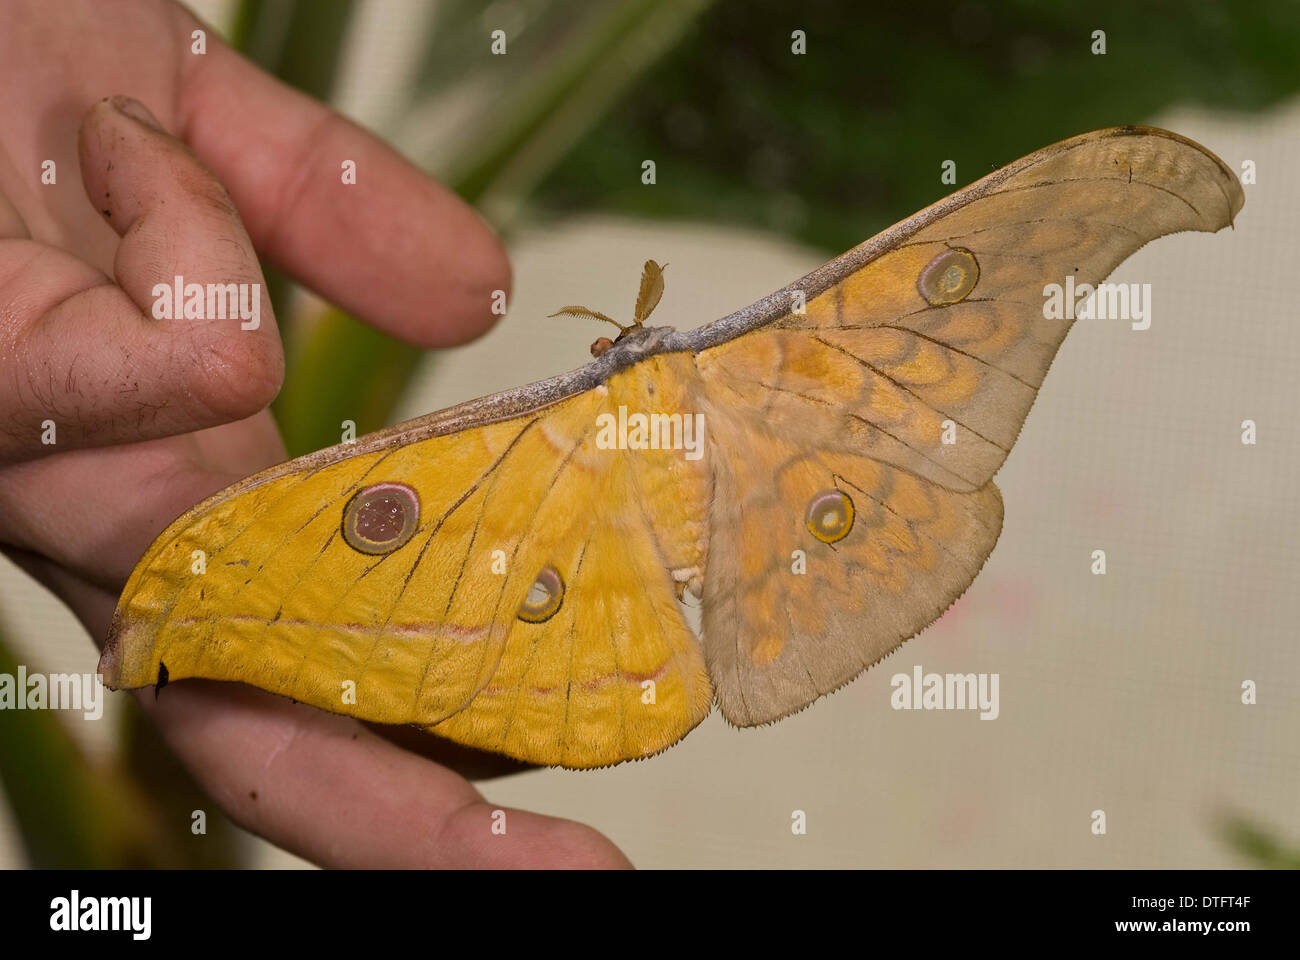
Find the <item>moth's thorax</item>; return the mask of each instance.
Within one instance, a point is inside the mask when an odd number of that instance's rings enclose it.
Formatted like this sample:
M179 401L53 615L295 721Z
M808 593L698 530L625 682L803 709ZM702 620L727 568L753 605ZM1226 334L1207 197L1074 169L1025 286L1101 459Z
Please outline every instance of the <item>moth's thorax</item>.
M671 327L652 327L636 326L629 329L618 337L602 357L619 369L662 351L665 338L676 331Z

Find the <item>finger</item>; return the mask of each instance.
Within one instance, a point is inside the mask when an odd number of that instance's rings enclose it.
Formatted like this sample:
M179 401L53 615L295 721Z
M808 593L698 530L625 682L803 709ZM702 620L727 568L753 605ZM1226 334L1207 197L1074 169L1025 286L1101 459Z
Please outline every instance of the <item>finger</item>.
M630 864L603 835L578 823L494 806L458 774L416 756L375 735L358 722L237 685L184 681L157 696L147 689L138 693L143 705L159 722L165 736L206 790L238 824L323 866L360 868L465 867L624 867Z
M39 553L116 594L154 538L178 516L205 497L284 458L283 446L268 410L251 418L179 437L95 450L73 451L0 469L0 541Z
M17 209L3 192L0 192L0 238L30 238L30 233L25 222Z
M422 346L446 346L470 340L492 325L493 291L509 292L509 265L499 240L473 209L372 135L321 104L273 79L227 46L215 42L205 56L187 58L178 104L182 136L228 187L259 250L311 288L380 329ZM343 163L355 164L355 184L343 183Z
M185 432L249 416L266 405L279 389L283 368L282 352L257 258L235 210L223 188L183 144L160 129L141 104L122 98L97 103L85 116L80 139L82 170L88 197L122 236L114 263L117 286L74 257L28 239L0 240L0 320L7 335L9 376L0 380L0 408L8 413L0 440L0 463L70 448L120 443Z

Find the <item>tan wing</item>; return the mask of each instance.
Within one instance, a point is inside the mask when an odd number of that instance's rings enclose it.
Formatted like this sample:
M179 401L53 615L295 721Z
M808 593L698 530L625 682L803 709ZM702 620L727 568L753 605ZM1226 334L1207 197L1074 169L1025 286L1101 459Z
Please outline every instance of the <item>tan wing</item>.
M1010 450L1070 320L1044 318L1046 284L1099 284L1121 261L1151 239L1180 230L1216 231L1229 224L1245 200L1235 176L1204 148L1164 131L1127 129L1090 134L1050 147L960 192L810 275L806 313L780 312L769 323L700 353L711 418L717 478L705 588L704 645L721 708L730 721L744 726L778 719L842 684L930 623L968 586L996 540L1002 509L991 479ZM807 529L805 512L814 493L833 488L845 490L863 517L839 542L823 543ZM807 573L790 572L795 549L807 552Z

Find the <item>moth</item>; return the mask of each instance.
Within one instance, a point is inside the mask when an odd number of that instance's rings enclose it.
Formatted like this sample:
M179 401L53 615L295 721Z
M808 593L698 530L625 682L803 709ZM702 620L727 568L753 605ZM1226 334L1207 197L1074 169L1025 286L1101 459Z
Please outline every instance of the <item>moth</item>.
M1119 127L1080 135L1031 154L932 205L749 307L691 331L645 323L663 292L663 270L648 262L631 325L580 306L562 310L616 323L621 333L592 344L593 361L569 373L454 407L271 468L217 493L176 520L147 551L123 590L99 668L115 690L198 676L246 683L331 711L389 724L415 724L458 742L539 764L586 768L649 756L678 742L717 705L728 722L744 728L780 720L844 685L939 617L969 587L1000 536L1003 507L993 476L1008 454L1072 320L1044 307L1048 285L1096 284L1147 241L1179 230L1216 231L1231 224L1245 197L1233 172L1202 146L1159 128ZM687 423L701 424L700 456L688 459L678 440ZM688 592L700 602L700 637L689 627L680 602Z

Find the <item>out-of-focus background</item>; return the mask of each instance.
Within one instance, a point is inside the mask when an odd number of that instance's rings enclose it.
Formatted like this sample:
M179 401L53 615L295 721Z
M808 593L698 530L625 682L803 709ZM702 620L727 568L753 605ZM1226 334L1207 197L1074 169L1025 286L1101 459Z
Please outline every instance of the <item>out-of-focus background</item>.
M1234 170L1256 169L1234 231L1162 239L1126 262L1112 279L1153 285L1153 324L1141 333L1121 321L1080 322L1066 341L999 481L1007 507L1003 537L974 586L944 618L864 677L811 709L768 729L731 730L716 713L677 747L652 760L589 773L538 769L479 785L494 802L588 821L644 866L1300 866L1300 601L1297 262L1300 240L1300 11L1288 0L1058 4L965 1L891 6L766 0L625 0L621 2L414 0L209 0L192 8L257 62L370 127L477 205L505 236L516 267L508 317L477 344L423 359L269 275L289 349L289 377L276 409L292 454L337 442L343 419L365 430L581 365L597 330L588 322L543 318L574 301L620 316L630 313L643 260L672 264L655 322L694 327L749 303L955 188L939 181L943 161L955 160L958 186L1061 137L1122 122L1163 125L1209 146ZM102 721L53 712L0 713L0 866L289 865L302 862L232 827L176 766L127 697L111 695ZM97 650L76 621L35 583L6 563L0 566L0 673L93 671ZM889 677L919 663L927 672L1000 673L1001 715L891 710ZM173 827L200 806L210 813L206 838ZM1091 574L1093 550L1106 550L1107 575ZM1240 442L1246 419L1257 423L1258 443ZM791 833L795 810L807 814L807 835ZM1094 810L1106 811L1106 835L1091 832ZM1242 704L1243 681L1257 684L1257 704ZM642 183L643 161L655 161L656 183ZM490 51L495 30L506 35L505 55Z

